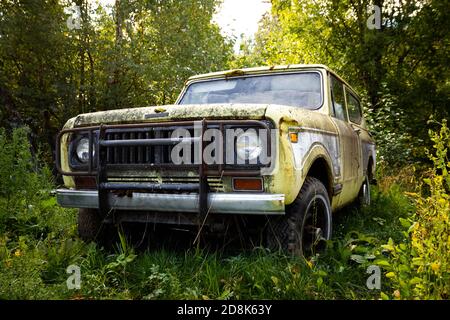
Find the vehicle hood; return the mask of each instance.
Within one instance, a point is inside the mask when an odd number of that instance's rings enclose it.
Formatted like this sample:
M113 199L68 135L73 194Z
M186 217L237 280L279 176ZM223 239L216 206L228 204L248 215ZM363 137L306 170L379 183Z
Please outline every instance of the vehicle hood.
M263 119L268 105L266 104L199 104L195 105L170 105L146 107L137 108L121 109L81 114L72 119L73 127L81 127L98 125L103 124L121 124L170 121L185 120L218 119Z

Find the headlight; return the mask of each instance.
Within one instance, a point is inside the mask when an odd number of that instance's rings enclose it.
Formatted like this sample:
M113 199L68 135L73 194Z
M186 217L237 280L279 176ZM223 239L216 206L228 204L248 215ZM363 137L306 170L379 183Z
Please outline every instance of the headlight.
M85 163L89 160L89 139L85 138L81 138L83 139L80 139L76 147L76 154L80 162ZM91 155L94 155L94 151L92 151L93 154Z
M260 140L255 130L253 129L248 129L247 131L241 134L237 137L236 144L236 149L237 155L240 159L245 160L253 160L257 158L261 153L262 149L262 145Z

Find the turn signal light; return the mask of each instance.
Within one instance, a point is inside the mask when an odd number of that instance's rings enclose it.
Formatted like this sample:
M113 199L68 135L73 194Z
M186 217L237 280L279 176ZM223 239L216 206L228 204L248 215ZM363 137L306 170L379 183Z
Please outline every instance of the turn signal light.
M298 141L298 133L296 132L290 132L289 135L290 141L293 143L297 143Z
M79 177L75 176L74 179L76 189L95 189L97 185L96 180L95 178L91 177Z
M233 184L234 190L243 191L262 191L263 187L262 178L234 178L233 180Z

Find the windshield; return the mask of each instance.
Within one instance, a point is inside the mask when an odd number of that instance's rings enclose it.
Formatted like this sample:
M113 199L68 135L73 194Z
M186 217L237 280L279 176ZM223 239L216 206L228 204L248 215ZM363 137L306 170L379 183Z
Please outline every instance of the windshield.
M189 85L185 93L180 101L180 104L247 103L252 104L276 104L300 107L308 109L316 109L321 106L322 99L321 92L321 78L319 72L305 72L301 73L277 74L271 75L257 76L257 75L235 78L195 82Z

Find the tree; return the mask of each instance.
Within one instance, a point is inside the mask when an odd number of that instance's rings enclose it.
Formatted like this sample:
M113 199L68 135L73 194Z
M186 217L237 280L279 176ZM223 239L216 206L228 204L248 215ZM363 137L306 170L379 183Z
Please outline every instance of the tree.
M102 105L106 108L118 108L173 103L187 77L197 73L203 73L224 68L231 55L231 43L220 35L218 26L211 23L212 16L218 3L213 0L204 1L196 0L164 1L126 1L122 0L115 3L113 21L110 16L104 13L99 21L100 30L108 30L114 23L115 31L114 41L108 33L101 31L102 41L98 42L101 47L97 51L102 54L98 57L102 65L99 77L105 79L108 84L104 93Z
M36 149L38 139L51 147L54 143L54 137L57 127L63 120L64 111L73 107L76 95L76 83L73 76L75 72L73 61L75 53L74 48L66 40L62 27L66 21L62 6L55 1L11 0L0 2L0 86L2 109L0 121L1 125L9 127L23 125L28 125L32 130L34 145Z
M392 143L402 141L395 150L403 154L405 161L414 157L424 157L423 153L413 154L412 150L428 138L425 124L431 114L437 119L449 118L450 85L448 68L441 68L449 63L450 6L448 0L411 1L407 0L394 1L344 0L315 0L311 1L299 0L272 0L271 16L265 17L256 37L256 44L252 54L259 55L266 64L311 63L323 63L334 69L351 83L361 94L365 103L368 118L372 120L373 129L379 133L380 145L392 153ZM375 5L381 9L380 28L367 28L367 22L373 13L370 9ZM403 158L397 153L396 159ZM383 140L389 135L389 140Z
M225 68L231 55L232 43L220 35L218 26L210 21L218 4L217 0L183 0L177 1L147 0L143 1L129 0L116 0L113 8L106 8L87 0L1 0L0 8L0 126L10 128L25 125L29 126L34 147L43 149L46 153L46 160L51 162L56 134L68 119L80 113L111 109L173 103L187 78L192 75ZM80 15L80 23L75 27L68 23L69 16L67 8L77 5Z

